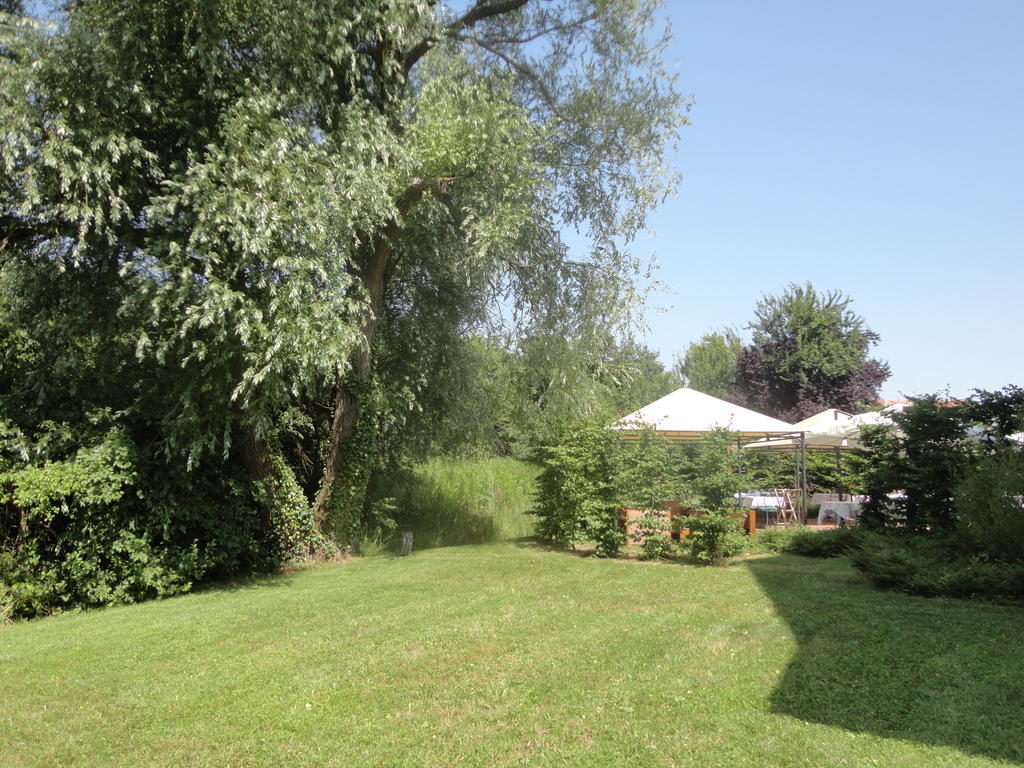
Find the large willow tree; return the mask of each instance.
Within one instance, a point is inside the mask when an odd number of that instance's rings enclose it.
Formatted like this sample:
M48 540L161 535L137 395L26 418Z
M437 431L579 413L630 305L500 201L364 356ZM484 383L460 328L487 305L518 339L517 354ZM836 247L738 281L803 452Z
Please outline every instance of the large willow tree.
M75 0L50 10L43 22L5 15L0 40L2 163L0 226L0 310L5 342L4 433L38 447L43 423L90 424L120 425L145 456L212 477L230 465L280 498L295 499L300 475L318 526L343 538L361 494L380 402L413 404L428 382L382 373L378 360L438 359L444 340L491 322L561 344L606 334L637 301L638 266L624 247L673 184L662 163L686 110L662 59L664 39L654 27L655 0L479 0L457 3L432 0ZM576 230L587 245L569 250L560 236ZM27 450L18 459L30 463L44 454Z

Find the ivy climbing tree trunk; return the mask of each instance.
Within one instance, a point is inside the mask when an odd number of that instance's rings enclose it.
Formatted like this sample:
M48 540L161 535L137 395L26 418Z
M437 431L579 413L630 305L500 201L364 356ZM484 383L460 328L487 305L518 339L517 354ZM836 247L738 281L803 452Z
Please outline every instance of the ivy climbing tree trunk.
M361 331L362 343L349 361L348 370L338 375L335 384L334 406L329 430L323 475L314 506L314 519L320 530L344 540L349 532L369 476L369 466L372 456L372 445L367 444L367 438L372 438L372 425L367 424L372 418L370 402L373 397L372 345L378 318L383 304L384 286L383 275L390 249L386 243L379 240L369 249L362 276L363 285L369 295L369 311L363 318Z
M377 234L365 237L359 252L359 281L366 295L367 307L361 319L361 343L348 362L347 370L336 377L333 409L324 464L324 472L314 505L314 519L319 529L342 543L349 544L362 507L371 470L376 429L374 422L373 344L378 322L384 307L387 268L395 245L402 233L402 222L427 192L444 196L457 177L447 175L426 179L417 177L411 181L396 204L397 215Z

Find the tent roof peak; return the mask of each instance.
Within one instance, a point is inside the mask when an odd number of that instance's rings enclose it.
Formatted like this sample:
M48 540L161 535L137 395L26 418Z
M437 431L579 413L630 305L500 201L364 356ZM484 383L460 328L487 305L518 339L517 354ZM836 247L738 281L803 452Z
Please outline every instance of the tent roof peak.
M653 426L657 432L678 439L696 439L718 427L737 433L742 437L763 437L773 435L790 435L801 430L788 423L698 391L688 387L683 387L618 420L610 427L624 432L635 431L639 425Z

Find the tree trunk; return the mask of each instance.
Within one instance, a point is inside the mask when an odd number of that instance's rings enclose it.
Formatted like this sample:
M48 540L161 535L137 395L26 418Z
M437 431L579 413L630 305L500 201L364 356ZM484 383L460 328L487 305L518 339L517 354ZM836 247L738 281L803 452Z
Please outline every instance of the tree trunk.
M346 452L358 448L352 445L356 435L356 428L364 407L362 400L369 394L367 390L372 377L372 345L384 298L384 274L391 251L391 241L385 236L376 239L366 248L361 273L362 284L369 296L369 311L362 322L360 347L351 358L348 371L338 375L335 385L335 398L324 465L324 474L314 504L314 520L319 530L339 527L340 521L328 519L336 506L341 484L360 482L358 477L345 477L343 470L347 458ZM366 489L354 489L358 494Z
M383 309L385 289L385 274L393 248L401 233L402 222L425 193L446 194L455 176L442 176L428 179L413 178L396 204L397 216L375 234L366 238L360 250L360 279L369 299L369 309L362 322L361 332L362 344L350 361L349 369L336 378L334 404L324 465L324 473L314 504L314 521L320 531L345 536L344 521L331 519L340 509L343 494L353 503L359 503L364 496L371 456L350 454L368 450L367 445L358 445L360 435L372 436L373 424L360 424L364 403L359 401L369 396L373 371L372 346L379 317ZM345 469L355 469L350 478L345 476Z
M254 430L246 429L239 444L239 453L248 474L253 481L253 489L258 502L260 531L257 542L263 549L263 554L270 558L287 556L303 550L311 554L316 538L309 519L309 503L292 470L284 458L277 434L259 437Z
M245 430L240 441L239 450L246 472L251 480L257 483L269 480L272 485L280 485L280 480L277 476L277 470L271 457L271 449L265 441L257 436L254 430L250 428ZM273 524L272 511L267 505L258 505L260 509L260 526L264 535L272 535Z
M251 428L244 431L239 448L241 456L247 473L252 480L263 480L275 474L275 469L271 454L271 449L265 441L257 436Z

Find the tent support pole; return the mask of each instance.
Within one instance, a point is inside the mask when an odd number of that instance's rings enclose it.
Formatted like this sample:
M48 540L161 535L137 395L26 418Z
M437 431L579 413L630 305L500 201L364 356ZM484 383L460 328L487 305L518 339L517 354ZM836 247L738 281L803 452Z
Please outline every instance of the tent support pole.
M800 490L800 519L802 524L806 524L807 518L807 482L806 459L806 443L805 432L800 432L800 447L799 478L800 482L799 486Z
M837 475L840 479L840 483L842 482L841 448L838 445L834 447ZM843 489L841 485L836 489L840 495L840 501L844 501Z

